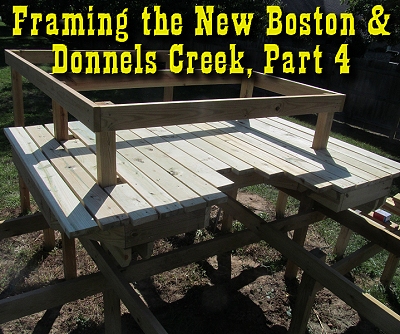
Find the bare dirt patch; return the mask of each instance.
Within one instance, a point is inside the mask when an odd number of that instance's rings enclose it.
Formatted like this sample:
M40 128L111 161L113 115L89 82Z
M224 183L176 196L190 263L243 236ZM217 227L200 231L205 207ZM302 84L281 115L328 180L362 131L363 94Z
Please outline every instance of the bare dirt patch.
M286 281L284 277L285 260L278 252L271 248L264 241L232 251L232 269L230 282L222 282L216 257L159 274L139 282L134 282L134 287L169 333L286 333L290 323L299 281ZM4 298L45 285L54 283L63 279L62 254L62 245L58 234L56 248L50 252L45 252L42 248L42 237L40 231L0 241L0 278L1 297ZM0 325L0 333L104 333L103 314L103 303L101 293L87 298ZM327 290L323 289L317 295L308 326L309 333L380 333L369 322L360 318L357 313ZM155 254L213 237L214 228L208 229L157 241L155 245ZM245 193L239 193L239 200L257 213L266 213L267 217L274 218L273 205L257 195ZM97 271L96 266L77 241L78 275L84 275ZM305 246L308 250L317 247L328 253L332 250L311 225ZM126 309L122 306L123 333L142 333ZM9 212L9 216L19 212ZM297 277L301 280L301 272Z

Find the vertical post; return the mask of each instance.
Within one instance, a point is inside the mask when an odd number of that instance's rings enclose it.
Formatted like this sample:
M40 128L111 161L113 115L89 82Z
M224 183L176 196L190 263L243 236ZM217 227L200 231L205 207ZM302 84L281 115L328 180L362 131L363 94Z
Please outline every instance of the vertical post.
M116 164L116 131L104 131L102 132L96 132L96 146L97 168L97 182L100 186L104 188L110 186L116 185L117 181Z
M288 196L285 192L281 191L279 191L276 205L276 219L280 219L284 218L285 211L287 203Z
M344 254L350 240L351 236L353 232L348 228L344 226L341 226L341 228L335 247L333 251L337 258L342 258Z
M59 141L63 141L68 140L68 112L61 107L57 102L53 100L52 103L53 114L54 132L55 139Z
M163 101L172 101L173 99L173 93L174 87L172 86L168 86L170 87L164 87L164 92ZM169 58L166 61L165 69L170 69Z
M243 77L241 84L240 97L241 98L252 97L253 93L254 85L254 79L252 78Z
M294 231L292 240L296 242L298 244L302 246L303 246L305 241L308 230L308 226L305 226L295 230ZM298 266L293 262L290 260L288 260L286 266L285 276L287 279L291 279L296 278L298 270ZM305 213L311 210L313 206L314 202L312 199L308 198L303 198L301 202L300 201L299 213Z
M389 287L390 283L391 283L395 273L400 261L400 258L394 254L390 253L381 277L380 280L383 286L385 287Z
M329 112L331 113L319 113L318 115L316 127L313 141L312 148L316 150L325 149L327 146L328 141L333 121L334 116L334 112Z
M120 300L118 296L112 288L108 288L103 292L104 310L104 316L105 334L116 334L121 333L121 319Z
M55 237L54 230L50 228L48 228L43 230L44 248L45 251L51 251L55 246Z
M62 237L63 257L64 275L65 279L69 279L76 278L77 277L76 258L75 239L73 238L70 239L66 234L62 232Z
M288 334L296 334L305 333L307 325L311 312L312 307L314 303L315 296L320 287L320 286L312 277L305 273L304 273L300 284L293 313L293 315L288 332ZM325 253L318 249L315 249L310 252L321 260L325 262L326 257Z
M23 101L22 80L22 76L18 72L11 68L12 95L13 101L14 123L15 126L24 126L24 108ZM19 175L19 189L20 195L21 213L26 214L30 209L30 198L29 191L23 179Z
M232 268L231 267L231 252L226 252L221 254L217 256L218 266L218 272L220 277L222 281L229 281L231 277ZM232 229L233 217L227 212L223 212L222 224L221 228L221 232L226 233L231 233ZM238 190L237 188L226 193L232 198L236 199Z

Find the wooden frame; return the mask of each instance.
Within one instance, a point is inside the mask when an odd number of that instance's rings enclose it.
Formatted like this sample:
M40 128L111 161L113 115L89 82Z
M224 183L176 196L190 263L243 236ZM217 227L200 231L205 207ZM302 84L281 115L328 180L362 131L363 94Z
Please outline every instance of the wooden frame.
M327 182L319 187L308 183L302 177L302 169L293 167L299 173L289 178L283 170L271 167L272 172L254 173L251 166L240 171L231 170L228 174L232 182L223 184L227 189L209 194L185 207L178 204L174 214L167 212L160 214L159 220L152 221L149 217L158 217L156 211L150 209L137 225L129 225L129 217L112 193L120 189L119 197L127 193L117 183L117 164L125 164L116 158L117 144L131 139L142 140L134 131L126 138L117 130L138 129L145 132L150 130L140 128L198 123L194 130L219 134L220 128L210 126L211 122L318 113L318 120L312 143L307 149L318 151L326 148L334 113L342 111L345 96L331 91L255 72L251 78L229 75L205 75L197 71L194 75L179 76L162 69L155 75L125 75L107 76L107 80L101 80L98 76L52 75L41 69L37 64L53 62L53 52L44 50L6 50L6 63L12 67L15 118L18 128L5 130L13 146L15 163L26 183L21 182L21 189L28 187L33 190L43 215L34 217L33 224L25 229L24 225L30 217L0 224L0 238L19 234L43 227L43 216L54 229L63 225L64 269L67 282L0 301L0 322L38 311L40 307L50 307L101 291L105 282L109 282L104 291L106 327L110 331L119 329L119 298L121 298L146 332L163 334L164 330L127 282L135 280L216 254L222 254L220 263L230 269L229 250L263 239L288 258L287 277L296 277L298 265L305 271L304 294L314 293L321 283L366 317L373 315L372 322L389 333L396 333L400 327L400 317L349 282L341 274L376 253L382 247L393 253L398 262L400 238L397 233L376 226L367 218L346 209L358 203L360 195L365 203L384 196L392 181L388 173L376 181L379 190L371 194L347 181L331 184ZM307 252L303 247L308 225L321 219L324 214L333 218L344 226L369 238L373 243L330 267ZM237 233L228 233L220 238L168 254L147 259L151 254L151 242L174 232L181 233L203 227L211 204L218 204L227 213L223 222L223 231L230 232L233 217L240 219L250 230ZM81 166L77 172L65 173L62 177L56 172L61 168L69 168L67 148L61 145L69 138L68 113L73 115L93 133L84 145L96 145L96 169L94 174ZM278 220L267 225L234 199L238 187L267 181L281 191L277 207ZM54 128L51 132L43 126L21 128L24 124L21 79L23 75L53 100ZM136 88L141 87L164 87L164 102L114 104L94 102L84 96L80 91ZM241 86L239 98L173 101L173 86L236 84ZM78 237L105 277L97 274L76 278L75 247L74 237ZM301 198L299 214L283 219L287 195ZM50 196L42 185L44 180L58 183L62 191L55 197ZM68 176L75 177L80 172L80 184L85 190L66 188L63 180ZM66 193L74 200L67 213L57 210ZM253 88L267 90L278 95L270 97L253 97ZM130 265L132 249L138 250L146 260ZM122 274L106 251L110 252L119 263L128 268ZM88 190L99 203L82 200ZM104 213L104 221L92 219L93 211ZM54 243L52 231L46 230L48 247ZM162 60L168 69L168 54L159 51ZM292 241L281 232L296 230ZM44 154L63 162L49 162L44 158ZM307 320L301 315L296 318L304 327ZM31 305L37 298L44 299L40 306ZM72 296L66 296L65 287L75 291ZM244 152L235 147L233 151L236 157ZM261 167L264 162L256 156L255 160ZM310 307L313 296L303 304ZM26 198L28 193L23 189L20 196ZM221 136L229 136L229 132L221 131ZM343 191L352 190L351 197ZM167 223L175 227L165 229ZM398 172L394 166L393 176ZM168 167L175 166L171 161Z

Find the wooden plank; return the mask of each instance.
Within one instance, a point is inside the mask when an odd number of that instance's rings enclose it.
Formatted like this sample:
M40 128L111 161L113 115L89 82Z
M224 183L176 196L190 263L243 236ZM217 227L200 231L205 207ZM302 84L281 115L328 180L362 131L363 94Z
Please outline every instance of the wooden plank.
M61 107L57 102L53 100L52 103L53 115L54 129L54 133L55 139L59 141L68 140L68 112Z
M383 272L381 276L380 281L384 287L389 287L392 281L400 262L400 257L390 253L386 262Z
M42 213L34 213L36 214L9 219L0 222L0 240L7 238L24 234L34 232L39 230L48 228L48 225Z
M65 233L61 233L62 239L63 256L63 260L64 276L66 280L72 279L77 277L76 256L75 239L73 238L68 238L68 237Z
M117 184L116 159L116 135L115 131L104 131L95 133L96 139L96 146L97 168L97 183L103 188Z
M285 214L285 210L286 208L288 196L285 192L281 191L279 191L278 194L275 211L276 211L276 218L279 219L284 218Z
M15 69L11 68L11 74L12 94L13 102L14 124L16 126L24 126L25 121L24 118L23 89L22 91L22 77ZM27 187L22 178L19 175L19 187L20 197L21 213L27 213L30 209L30 200L29 191Z
M137 150L145 155L189 188L190 188L205 200L210 205L219 203L219 201L225 201L225 195L216 188L215 183L219 186L226 187L232 186L232 182L206 166L202 166L199 162L193 159L174 147L170 150L169 144L165 142L168 152L165 152L165 145L161 145L164 150L159 150L160 145L158 145L151 139L152 133L146 129L137 129L134 131L119 131L119 136L129 144L137 138L141 138L150 144L137 145ZM152 142L156 145L151 145ZM170 158L169 154L173 155Z
M392 213L400 216L400 203L399 201L395 201L394 198L388 197L390 198L387 198L383 206L382 207L383 209Z
M253 93L254 85L254 79L252 78L243 77L241 84L240 97L241 98L252 97Z
M355 188L359 185L368 182L363 178L352 174L346 169L335 163L332 159L328 161L321 160L309 146L312 143L303 143L300 138L298 143L285 132L275 130L270 134L272 128L267 126L262 122L256 119L245 121L238 121L234 127L246 132L247 135L268 144L276 149L274 154L278 157L282 155L289 161L291 161L295 164L318 177L320 177L328 182L332 183L334 189L342 192L346 190L350 190ZM258 142L253 140L252 145L260 145ZM225 125L229 126L229 122L219 122ZM233 134L237 135L233 128L232 130ZM241 135L241 139L246 138L245 136ZM214 125L219 123L210 123Z
M293 152L293 150L288 149L286 145L264 134L262 135L239 123L230 124L229 122L213 122L207 123L217 129L214 133L218 130L221 135L217 135L241 149L262 159L267 162L275 165L282 169L287 177L291 178L295 181L303 184L310 188L316 192L321 192L326 191L339 183L342 187L353 188L354 184L347 181L338 180L337 176L326 170L322 164L307 158L304 154Z
M18 155L13 148L11 150L14 164L24 182L30 190L40 211L45 218L49 226L55 229L61 230L61 227L41 193L37 187L35 182L32 176L25 168L25 163Z
M353 233L351 229L350 229L345 226L341 226L341 229L339 233L335 247L333 251L333 255L334 253L338 258L342 258L343 257L348 244Z
M202 163L208 166L214 170L219 172L223 174L230 171L231 169L229 165L221 161L213 156L202 150L163 127L152 127L148 129L167 142L171 143L173 145Z
M97 229L97 225L78 199L61 178L23 128L10 128L4 130L8 139L19 158L24 164L23 168L32 180L34 186L38 191L60 224L65 233L70 237L91 232ZM64 200L68 197L68 201Z
M53 229L49 228L45 228L44 230L43 228L43 236L44 242L43 244L44 250L49 252L55 248L55 234Z
M317 150L326 149L333 121L334 115L333 111L332 113L324 113L318 114L317 122L313 141L312 146L313 149Z
M124 157L118 153L117 158L117 173L124 181L128 183L148 202L156 209L160 217L165 217L183 212L183 207L171 196L133 165ZM70 122L70 129L76 137L80 138L84 144L94 152L96 151L95 142L93 133L80 122Z
M104 188L107 193L129 216L131 224L138 225L158 219L158 215L156 210L136 191L130 186L126 184L116 184L118 185ZM74 140L69 140L63 143L63 146L88 172L95 179L97 174L96 161L96 155L78 139L72 139Z
M242 149L242 147L239 148L227 141L219 138L216 134L211 131L206 131L209 129L206 124L200 123L194 125L193 124L181 125L181 128L196 135L197 137L202 139L212 145L224 151L230 155L239 159L251 165L264 177L268 179L283 174L283 170L275 164L262 159L257 156L252 154L247 151Z
M288 334L305 333L307 329L307 324L310 317L312 307L313 307L317 291L317 287L318 283L310 276L306 272L302 276L301 282L296 296L296 300L293 314L288 332ZM321 261L326 261L326 254L318 249L313 249L310 253Z
M394 161L371 152L367 150L361 148L354 145L349 144L345 142L332 137L330 137L328 147L329 145L329 149L334 148L335 150L342 151L350 156L352 155L358 158L360 155L367 163L371 163L382 168L389 173L392 174L392 177L396 177L400 175L400 163ZM289 127L294 127L308 134L313 135L313 130L303 127L281 118L273 118L273 120L283 124Z
M145 154L152 149L156 151L158 150L164 154L178 162L188 170L199 176L215 187L221 190L225 190L231 188L234 183L222 175L195 158L168 142L151 131L153 129L138 129L131 131L151 145L138 145L137 149ZM153 152L148 156L158 163L159 159L156 160L156 154ZM171 171L170 167L164 167L164 169ZM129 134L125 131L122 131L121 134ZM187 182L186 185L191 186ZM124 140L129 140L128 137Z
M392 253L396 255L400 256L400 236L390 231L367 217L359 215L354 211L350 209L337 213L325 208L325 207L317 204L316 209L334 220L366 238Z
M292 260L308 274L327 288L349 305L385 332L396 334L400 329L400 316L362 290L326 264L313 258L305 249L291 240L285 235L271 227L261 218L257 216L237 202L230 198L227 203L220 205L225 209L232 212L234 216L246 225L251 230L280 252L286 257Z
M300 227L294 230L292 240L298 244L298 245L303 246L305 241L308 230L308 225ZM298 265L289 258L286 264L285 275L285 279L295 279L297 275L298 269ZM308 198L303 198L300 203L300 206L298 212L300 214L306 213L312 209L314 201Z
M216 74L202 74L200 70L196 70L195 74L191 75L185 75L181 76L171 73L169 69L159 69L155 75L121 74L117 74L107 77L107 80L103 80L95 76L74 74L70 73L63 75L57 75L55 76L58 80L63 81L70 87L77 91L105 90L118 89L143 88L161 87L170 88L177 86L207 85L228 84L241 84L241 77L228 74L224 75ZM167 102L172 100L163 100Z
M209 215L210 213L210 208L200 209L202 210L193 211L188 213L176 215L144 224L140 226L124 226L125 243L125 247L131 247L155 241L162 238L166 238L175 235L195 231L208 226Z
M66 110L94 131L99 131L98 114L96 111L96 104L71 88L62 82L59 81L43 70L36 66L31 64L23 58L9 50L5 50L5 62L13 68L18 69L19 73L26 78L52 99L62 106Z
M123 275L113 263L111 259L99 245L95 241L86 240L82 238L81 241L82 244L93 259L114 290L124 303L138 324L145 333L167 333L161 325L130 285Z
M121 209L93 179L64 149L51 135L43 126L30 126L25 129L31 136L68 186L74 193L85 207L95 219L101 229L106 229L122 225L128 223L128 217L125 212Z
M194 211L200 208L205 208L207 204L206 200L202 198L198 194L183 183L176 176L179 172L179 165L177 164L173 165L165 170L160 166L163 162L159 161L155 162L139 150L140 147L136 148L128 144L124 138L128 138L129 134L133 135L129 130L125 135L121 132L119 132L119 140L118 144L122 144L124 147L120 147L117 153L121 155L144 174L154 181L157 185L163 189L180 203L186 212ZM154 154L159 159L167 158L168 157L162 154L160 155L156 148L149 148L152 159ZM219 191L214 188L217 194Z
M103 291L104 313L104 325L106 334L121 334L121 318L120 299L113 289L106 289Z
M344 96L345 95L340 94L324 89L312 86L305 84L282 78L270 75L263 74L259 72L253 71L253 75L256 87L280 94L285 95L306 95L327 94L331 94L333 93Z
M323 96L313 95L308 96L239 98L223 99L182 101L141 103L133 103L121 105L117 104L113 105L99 106L101 110L101 131L108 131L156 126L176 125L190 123L194 123L205 120L212 121L243 119L262 117L297 115L314 113L335 112L340 110L343 98L339 95L332 94Z
M10 50L14 53L17 54L28 61L33 64L54 64L54 53L50 50L29 50L20 49L16 50Z
M105 190L121 207L128 215L131 221L131 224L135 226L150 222L158 219L157 211L130 186L127 184L118 184L118 185L105 188Z
M274 134L282 136L285 138L285 142L301 147L301 149L314 154L319 159L327 163L338 165L354 174L366 179L370 182L379 179L388 178L392 177L389 173L382 169L374 162L353 152L349 152L343 149L340 150L334 149L331 143L328 150L313 151L310 147L310 143L312 139L312 134L301 131L301 125L298 130L295 123L292 127L278 122L279 118L264 118L258 120L268 125L268 134Z

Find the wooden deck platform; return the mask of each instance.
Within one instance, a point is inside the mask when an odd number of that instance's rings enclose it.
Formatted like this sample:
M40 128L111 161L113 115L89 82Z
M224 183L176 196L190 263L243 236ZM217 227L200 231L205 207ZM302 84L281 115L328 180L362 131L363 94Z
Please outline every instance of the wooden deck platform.
M96 149L95 134L79 121L69 123L70 139L60 143L54 139L54 124L5 129L6 134L12 145L21 175L33 181L39 202L50 208L61 228L71 238L126 225L152 227L158 231L153 238L171 235L175 232L181 233L204 227L210 207L227 201L225 192L237 188L234 181L256 176L246 183L251 184L253 180L282 185L302 192L307 191L309 196L326 207L337 212L383 198L388 195L393 178L400 175L400 164L339 140L330 139L327 150L312 150L313 131L287 120L275 117L246 120L188 124L117 131L117 164L118 184L103 189L96 184ZM177 231L174 223L163 227L161 232L157 220L185 213L202 211L201 219ZM140 242L153 241L142 238Z

